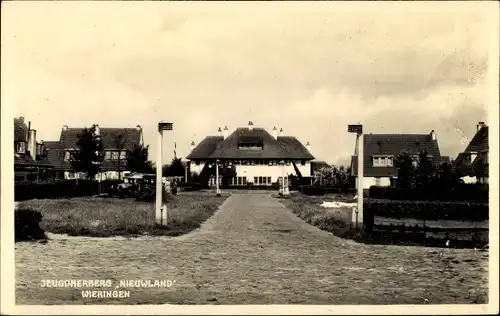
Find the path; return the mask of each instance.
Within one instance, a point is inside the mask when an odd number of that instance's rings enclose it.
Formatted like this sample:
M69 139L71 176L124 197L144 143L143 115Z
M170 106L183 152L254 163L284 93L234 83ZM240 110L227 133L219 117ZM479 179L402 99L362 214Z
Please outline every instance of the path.
M137 304L173 303L178 304L287 304L418 304L427 299L429 303L461 303L484 302L487 291L487 255L478 251L396 246L383 246L358 244L333 236L310 225L295 216L267 193L252 192L232 195L215 215L205 223L198 232L172 239L158 238L124 241L104 239L98 241L82 239L54 240L44 245L16 244L17 304ZM83 299L79 290L67 288L59 289L40 288L40 279L109 279L118 280L137 279L176 280L175 286L165 289L131 289L131 297L126 299Z

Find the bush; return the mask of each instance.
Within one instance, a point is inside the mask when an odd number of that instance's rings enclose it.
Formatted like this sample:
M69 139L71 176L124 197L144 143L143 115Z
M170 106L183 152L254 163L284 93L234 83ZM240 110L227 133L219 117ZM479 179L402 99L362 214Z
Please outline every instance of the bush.
M39 227L39 225L42 219L42 215L40 212L27 208L23 209L19 209L15 211L15 242L23 241L40 240L47 239L44 230Z
M372 186L369 190L369 197L377 199L406 200L435 201L489 201L489 195L488 197L489 190L488 185L480 184L458 184L451 188L431 187L426 190L418 190L416 189L408 190L396 187L388 187Z
M65 198L89 196L95 195L99 193L99 186L98 182L90 180L78 180L78 185L76 180L65 180L65 181L49 183L31 183L15 184L15 201L19 201L33 199L42 199Z
M187 182L183 188L184 191L198 191L204 188L203 184L198 182Z
M409 218L423 220L447 220L470 221L486 221L489 217L489 204L482 202L441 201L416 201L370 199L365 200L364 205L365 218L369 219L376 215L391 218Z
M300 192L307 195L324 195L325 193L325 189L319 186L309 185L304 185L300 187Z

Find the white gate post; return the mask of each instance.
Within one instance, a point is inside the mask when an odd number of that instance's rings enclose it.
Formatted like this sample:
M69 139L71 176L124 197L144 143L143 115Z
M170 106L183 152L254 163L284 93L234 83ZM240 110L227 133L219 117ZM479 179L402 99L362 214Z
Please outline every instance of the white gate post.
M173 123L158 122L158 144L156 164L156 204L155 211L156 223L163 226L167 226L167 205L163 203L162 199L163 195L162 170L163 138L163 130L173 130Z
M156 170L156 210L155 215L156 213L156 223L160 225L166 225L166 206L163 210L162 192L163 191L162 182L162 168L163 136L163 131L159 128L158 135L157 149Z
M364 160L364 152L363 131L363 126L359 123L357 124L348 125L348 133L356 133L356 145L355 156L357 153L357 207L352 215L352 221L356 229L363 229L363 182L364 172L363 168Z

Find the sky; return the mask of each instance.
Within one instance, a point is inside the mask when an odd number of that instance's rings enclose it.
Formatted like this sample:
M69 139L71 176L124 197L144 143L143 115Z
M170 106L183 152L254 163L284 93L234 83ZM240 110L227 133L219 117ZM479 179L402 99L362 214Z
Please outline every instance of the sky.
M249 120L270 131L275 126L283 129L285 135L294 136L304 143L310 142L313 156L333 164L347 164L354 151L355 135L347 133L347 124L362 123L365 133L428 133L435 129L442 155L456 156L464 147L457 126L469 140L473 137L478 121L489 122L488 104L491 84L486 73L491 70L492 14L497 8L488 3L390 3L294 2L264 3L70 2L2 2L2 105L10 107L14 116L24 116L37 131L38 140L58 140L62 126L81 127L97 124L101 127L143 127L145 143L150 145L150 158L156 157L158 121L174 122L174 130L164 133L164 163L173 157L173 143L177 142L177 156L186 157L191 141L198 143L207 135L217 135L217 128L227 126L230 131L247 125Z

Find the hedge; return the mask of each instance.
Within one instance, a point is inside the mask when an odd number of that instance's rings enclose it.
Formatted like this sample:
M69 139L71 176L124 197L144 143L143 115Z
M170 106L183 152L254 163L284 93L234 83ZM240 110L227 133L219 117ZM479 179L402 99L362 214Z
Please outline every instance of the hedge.
M40 212L29 209L19 209L15 211L15 242L24 241L41 240L48 239L44 231L39 226L43 216Z
M366 214L365 218L369 219L375 216L380 216L399 219L408 218L422 220L446 220L469 221L486 221L489 217L489 204L484 202L439 201L417 201L391 200L373 199L369 198L364 201L364 211Z
M66 180L64 181L49 183L31 183L15 184L15 191L14 193L15 201L19 201L33 199L45 199L62 198L75 197L90 196L99 194L99 184L97 181L87 180L78 180L78 185L76 180Z
M459 184L455 186L447 189L442 187L430 188L427 190L406 190L395 187L390 187L372 186L369 190L369 197L377 199L405 200L434 201L488 201L489 197L488 193L489 193L488 185L480 184Z

